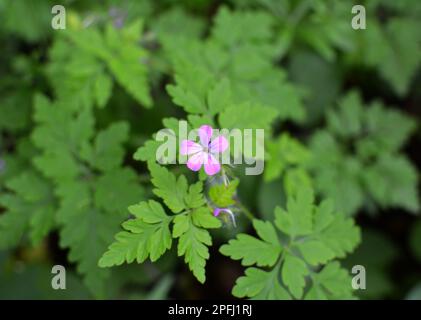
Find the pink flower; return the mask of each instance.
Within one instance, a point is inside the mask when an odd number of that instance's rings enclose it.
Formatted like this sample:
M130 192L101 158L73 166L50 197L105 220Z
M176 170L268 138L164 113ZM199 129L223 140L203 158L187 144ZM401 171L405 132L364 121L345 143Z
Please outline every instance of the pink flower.
M215 155L222 153L228 148L228 140L223 136L218 136L211 141L213 131L211 126L204 125L199 128L198 133L200 140L200 144L190 140L182 140L180 152L183 155L188 155L187 167L193 171L199 171L204 164L204 169L207 175L211 176L219 172L221 168L221 166Z

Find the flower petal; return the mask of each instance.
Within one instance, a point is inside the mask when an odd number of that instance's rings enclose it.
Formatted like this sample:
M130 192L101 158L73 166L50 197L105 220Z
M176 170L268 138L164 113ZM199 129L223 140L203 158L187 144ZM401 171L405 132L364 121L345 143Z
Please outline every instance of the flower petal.
M191 140L183 140L181 143L180 150L180 154L183 155L188 155L193 154L198 152L203 151L203 147L199 144Z
M221 168L219 161L212 155L210 154L206 154L206 160L204 164L205 173L210 176L211 176L219 172Z
M202 146L207 147L208 147L210 140L212 136L213 131L211 126L207 125L202 125L198 130L198 135L199 135Z
M213 153L223 153L228 147L228 141L224 136L220 135L213 140L210 145L210 152Z
M187 162L187 166L190 170L195 171L199 171L205 161L204 161L207 154L203 152L199 152L190 156Z
M220 212L224 210L220 208L215 208L213 212L213 214L215 217L219 216Z

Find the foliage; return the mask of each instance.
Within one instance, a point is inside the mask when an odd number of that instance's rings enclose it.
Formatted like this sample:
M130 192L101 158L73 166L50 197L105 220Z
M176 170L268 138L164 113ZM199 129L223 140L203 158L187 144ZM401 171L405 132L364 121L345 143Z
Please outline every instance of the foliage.
M331 201L324 201L319 206L315 206L313 191L307 187L297 191L296 196L289 196L286 210L277 206L275 210L275 227L270 221L254 220L253 226L260 239L246 234L240 234L220 249L221 253L237 260L242 260L242 265L250 266L255 264L259 267L271 267L268 271L253 267L246 269L245 276L239 278L233 289L233 295L239 297L252 297L260 299L279 299L302 298L306 287L305 299L346 299L352 297L352 288L345 283L350 280L346 270L341 268L338 262L332 260L342 258L356 247L360 240L359 230L349 218L335 212Z
M377 205L384 207L393 206L399 206L416 213L419 209L419 200L417 194L417 171L407 158L399 152L401 148L415 128L414 121L398 111L386 109L380 102L374 101L369 107L365 108L359 94L355 91L347 94L339 103L339 109L328 111L326 128L318 131L311 138L310 147L314 156L309 165L315 176L315 183L322 194L332 197L336 202L337 207L346 214L354 214L364 205L372 206Z
M309 0L133 1L65 1L66 29L51 29L53 1L0 0L0 38L3 53L0 57L0 291L0 298L51 299L145 299L230 297L260 299L341 299L418 298L419 290L420 235L419 158L416 153L421 144L419 129L420 5L413 1L362 1L367 14L366 30L351 29L353 1ZM180 161L182 133L178 126L185 123L189 132L207 124L228 140L230 165L223 163L216 175L208 176L204 170L193 172ZM51 267L57 263L66 266L68 289L61 293L50 288ZM260 128L265 136L240 149L233 148L236 137L232 132ZM354 265L366 266L368 286L364 292L352 290L350 271ZM251 176L244 170L253 162L265 165L262 175ZM177 141L175 153L161 152L169 141ZM238 271L241 265L247 268L241 276ZM264 146L264 156L255 152ZM394 283L397 273L402 281ZM226 290L231 280L234 288Z
M207 229L217 228L221 225L219 220L211 215L202 193L203 183L198 182L189 186L184 175L177 177L165 168L150 161L149 166L152 177L152 182L155 187L153 191L155 195L162 199L169 209L177 215L167 216L161 204L153 200L129 207L130 214L134 215L135 219L124 222L123 227L126 231L121 232L116 235L116 240L99 261L100 267L108 267L121 264L126 261L130 263L136 260L139 264L149 257L153 263L172 247L172 238L178 238L178 256L183 256L190 269L198 280L203 283L205 279L205 267L209 254L208 246L212 245L211 237ZM170 229L170 223L173 223L172 233Z

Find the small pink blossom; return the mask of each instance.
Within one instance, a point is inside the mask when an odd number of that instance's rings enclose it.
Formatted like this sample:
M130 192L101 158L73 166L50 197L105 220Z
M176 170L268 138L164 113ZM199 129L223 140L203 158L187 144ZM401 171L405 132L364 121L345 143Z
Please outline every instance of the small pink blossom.
M221 166L217 158L217 154L222 153L228 148L228 141L224 136L220 135L211 141L213 130L209 125L204 125L199 128L198 133L200 140L200 144L190 140L183 140L181 143L180 153L183 155L188 155L187 167L193 171L199 171L203 164L206 174L210 176L214 175L220 171Z

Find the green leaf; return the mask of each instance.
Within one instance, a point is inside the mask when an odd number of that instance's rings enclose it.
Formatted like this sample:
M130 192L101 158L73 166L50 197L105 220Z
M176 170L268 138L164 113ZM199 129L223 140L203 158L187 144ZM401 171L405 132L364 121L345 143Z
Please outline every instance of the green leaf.
M195 226L191 219L189 219L189 225L185 232L180 236L178 246L178 256L184 256L184 261L188 264L189 268L193 273L200 283L204 283L206 278L205 275L205 270L206 260L209 259L209 251L207 247L212 244L212 240L210 235L208 231Z
M165 39L180 35L184 35L189 37L196 38L200 36L204 32L205 24L203 20L196 16L188 13L183 7L178 7L174 6L169 9L161 13L155 20L152 27L157 34L159 38ZM183 24L178 23L183 20Z
M181 106L187 111L185 112L194 113L206 113L206 107L200 97L189 91L185 90L178 86L171 85L167 85L166 89L171 96L173 100L174 104Z
M265 130L272 116L299 121L303 120L305 115L302 100L302 91L288 82L286 73L273 65L278 48L272 40L275 35L274 30L271 26L274 21L271 16L259 11L231 12L225 8L220 8L216 16L211 34L205 41L201 41L181 36L171 39L167 37L164 42L165 52L170 58L176 73L176 83L179 88L176 94L179 101L174 103L182 105L189 112L214 114L218 112L224 113L227 108L233 109L230 113L220 119L221 127L258 128L263 122ZM259 106L265 106L265 112L254 116L252 111L246 113L236 126L231 115L235 118L243 114L243 105L247 102ZM248 24L259 25L258 30L245 34L243 29ZM226 99L229 93L225 89L225 81L230 83L230 99ZM261 122L262 114L268 115ZM215 101L219 101L216 106L211 106ZM209 98L211 94L218 99ZM251 123L254 127L246 127ZM226 41L232 39L232 44ZM238 107L231 108L234 104Z
M394 109L387 108L377 101L372 103L368 109L364 112L365 130L370 132L369 139L361 139L357 144L357 151L363 156L370 156L375 148L390 152L399 151L405 144L411 135L416 130L417 126L415 121L407 115ZM393 126L393 130L389 129Z
M164 167L159 165L152 161L148 161L148 167L152 177L151 181L155 188L153 191L157 196L163 199L165 204L175 213L179 213L186 208L185 200L188 190L187 179L182 175L177 178L174 174Z
M282 280L289 289L295 298L300 298L302 297L305 284L305 278L309 273L309 272L304 262L300 259L290 254L286 254L281 274L282 276Z
M312 231L312 221L313 209L314 195L312 189L308 188L303 188L298 191L296 196L289 197L287 201L287 212L278 206L275 210L275 224L279 229L292 237L310 234Z
M93 135L94 131L94 120L91 111L87 109L73 110L74 107L63 101L59 101L51 102L44 96L40 94L36 94L34 98L34 119L39 124L33 133L32 138L36 146L40 148L47 148L53 151L59 151L69 149L78 150L85 141L90 139Z
M247 266L255 264L258 266L273 266L278 259L282 249L279 242L275 229L271 223L258 220L254 220L253 224L256 230L263 241L246 234L239 234L236 239L231 240L220 248L220 252L234 260L242 260L242 265Z
M360 230L355 224L353 220L349 218L345 218L343 215L336 213L331 223L326 227L318 233L317 238L327 247L334 252L335 257L342 258L348 253L352 252L361 240ZM323 254L325 259L328 254L327 250L319 252L322 258Z
M286 300L291 299L289 294L282 286L279 282L277 275L278 268L270 272L266 272L260 269L256 268L247 268L245 271L245 276L238 278L232 292L235 297L241 298L248 297L256 299L279 300Z
M148 202L142 202L136 205L129 206L129 212L139 219L147 223L152 224L161 222L167 219L168 217L162 207L159 203L153 200L149 200Z
M310 171L314 176L314 183L316 188L322 195L333 199L338 210L348 215L354 214L364 206L371 211L377 207L393 207L398 206L413 212L419 211L419 201L416 195L418 178L411 164L400 152L405 143L416 128L415 121L399 111L387 108L377 101L372 102L369 106L365 106L359 93L355 91L350 91L340 100L338 108L330 110L327 117L327 129L316 132L310 140L310 147L312 155L307 164Z
M420 211L420 204L418 194L418 175L416 169L410 161L404 156L397 156L383 155L363 173L363 178L368 191L378 204L385 207L401 207L411 212L416 213Z
M335 256L334 252L321 241L314 240L310 240L302 243L297 244L297 247L300 251L307 263L311 265L316 266L319 264L324 264L330 260Z
M341 152L340 145L335 141L334 137L325 131L318 131L312 138L310 144L313 155L310 165L310 172L314 173L314 182L315 188L325 197L331 198L335 203L335 207L341 212L347 215L355 214L364 204L364 191L362 187L359 174L362 170L360 161L352 156L348 157ZM337 183L332 184L332 180Z
M341 137L357 137L363 129L363 106L361 97L357 91L352 91L341 99L338 104L339 106L338 110L329 110L327 113L327 119L329 131L336 134Z
M92 206L89 187L87 184L74 181L59 186L60 208L57 214L57 218L61 227L60 232L60 246L63 248L69 248L70 250L68 257L69 261L78 263L77 268L78 272L84 275L84 281L88 288L98 297L106 297L106 280L110 274L109 270L102 270L98 268L97 263L101 255L106 249L108 243L112 241L112 237L118 230L118 226L124 217L120 214L111 213L106 213Z
M4 31L9 33L30 43L45 40L52 30L50 26L51 16L51 3L47 2L32 2L27 4L20 2L4 2L2 5L2 12L1 19L3 22ZM31 12L31 15L22 21L20 19L26 12Z
M135 160L142 161L151 161L149 160L155 161L156 159L157 150L161 144L161 142L154 140L147 140L144 145L137 150L133 157Z
M95 206L111 213L115 213L119 211L125 212L126 204L134 203L140 200L143 192L138 182L137 176L135 172L128 168L122 168L107 172L98 178L95 184L95 193L94 197L95 201Z
M37 244L55 227L55 215L56 211L55 204L55 200L52 187L48 181L42 178L39 174L32 170L28 170L7 181L6 187L11 191L0 196L0 204L6 211L0 217L0 247L7 248L17 246L27 232L33 245Z
M206 102L209 89L215 82L213 75L206 70L183 59L176 59L175 64L175 79L176 85L167 85L166 89L175 104L183 107L186 112L194 114L206 114L208 111L208 107Z
M115 242L110 245L108 249L101 258L98 263L101 268L124 264L124 262L130 263L136 260L140 264L149 257L153 263L163 255L165 251L171 248L172 240L169 224L171 222L171 218L165 214L164 210L160 204L152 200L148 202L142 202L137 205L130 207L130 212L136 216L136 219L125 221L122 226L126 231L119 232L115 237Z
M232 105L228 107L220 114L219 119L220 126L223 128L232 129L236 128L241 129L260 129L269 130L272 123L276 117L276 113L273 109L258 105L247 103L242 103L244 104Z
M267 144L267 150L268 156L266 161L266 165L264 173L264 177L267 182L273 181L284 173L284 171L290 169L290 167L301 166L309 160L310 154L308 150L297 140L293 139L289 134L285 133L279 136L279 138L274 141L269 140Z
M109 71L120 85L136 100L144 107L149 108L152 106L152 100L149 92L148 75L148 55L146 50L139 46L137 42L142 33L142 23L138 20L129 25L127 25L121 30L116 30L112 25L107 25L104 33L95 28L91 28L77 31L70 30L65 34L71 42L81 51L92 59L95 59L105 63Z
M313 279L313 285L306 294L305 299L316 300L324 300L329 299L334 300L343 299L348 300L353 298L352 291L353 293L351 278L348 273L345 269L341 268L339 262L335 261L325 266L321 272L312 275Z
M216 184L210 187L209 192L209 196L213 203L220 208L225 208L235 204L234 197L237 191L237 188L239 184L239 180L238 179L231 181L228 185L222 184Z
M106 105L109 100L112 93L112 88L113 84L112 79L106 74L102 73L96 78L95 87L95 93L96 99L98 106L103 107Z
M215 24L212 33L212 37L228 45L231 45L243 42L263 40L270 38L273 21L271 16L267 12L251 11L231 11L226 7L222 7L219 11L215 19ZM254 24L257 26L248 32L244 32L248 26Z
M245 276L238 278L232 292L234 296L240 298L247 297L251 297L255 296L262 291L264 287L267 280L267 273L259 269L255 268L247 268L245 272Z
M94 121L91 109L72 110L73 106L64 101L57 101L52 103L45 97L41 95L36 95L34 100L35 106L34 120L38 123L32 134L32 140L35 146L43 150L42 154L35 157L34 162L37 168L48 177L58 181L75 179L82 169L76 159L81 153L82 148L87 145L94 134Z
M275 208L275 223L282 234L278 234L272 223L258 220L253 220L253 225L261 240L247 234L239 234L236 239L231 240L220 248L221 253L230 257L235 260L242 260L242 264L246 266L255 265L263 267L272 267L267 271L252 268L246 269L246 276L239 278L233 290L233 294L238 297L250 297L258 299L288 299L292 297L297 299L313 297L323 298L320 285L333 290L351 285L347 278L343 276L343 271L335 271L332 279L322 271L318 274L319 266L327 265L325 273L329 273L331 262L334 258L342 258L354 250L361 240L360 231L355 225L353 220L335 212L332 201L326 200L316 207L314 203L314 196L311 188L297 189L296 195L288 194L287 209ZM311 294L306 292L311 282L313 290ZM346 295L338 292L338 298ZM282 283L278 282L281 277Z
M173 236L174 238L178 238L188 230L190 226L190 219L189 215L183 214L178 214L174 219Z
M356 145L358 153L363 157L369 157L375 155L381 150L391 152L399 150L416 128L415 121L397 110L389 109L385 108L382 103L375 101L367 108L364 105L360 94L356 91L351 91L342 98L338 103L339 109L330 110L327 114L328 130L341 139L353 139L357 138ZM393 132L389 129L393 127Z
M129 125L125 122L115 122L106 129L99 132L92 147L85 145L83 152L84 157L93 167L103 171L107 171L115 169L121 166L124 156L124 151L123 144L128 139L129 131Z
M196 183L189 186L189 190L184 199L187 207L191 208L193 209L198 208L206 204L206 201L203 195L203 183L199 181L199 182Z
M384 28L378 21L370 21L371 29L367 28L367 32L361 35L363 42L361 47L362 49L361 56L363 61L367 64L378 68L380 75L389 82L396 93L401 96L405 95L408 89L413 76L420 62L420 57L416 54L419 49L419 22L413 19L400 17L395 17L390 19Z
M226 106L230 105L231 99L231 93L229 80L225 78L223 80L217 83L213 89L208 92L207 101L209 108L210 113L213 115L223 111L226 107Z
M208 207L202 207L195 209L191 214L192 220L193 222L196 226L208 229L217 228L221 227L222 225L221 221L218 218L214 217L212 213Z

